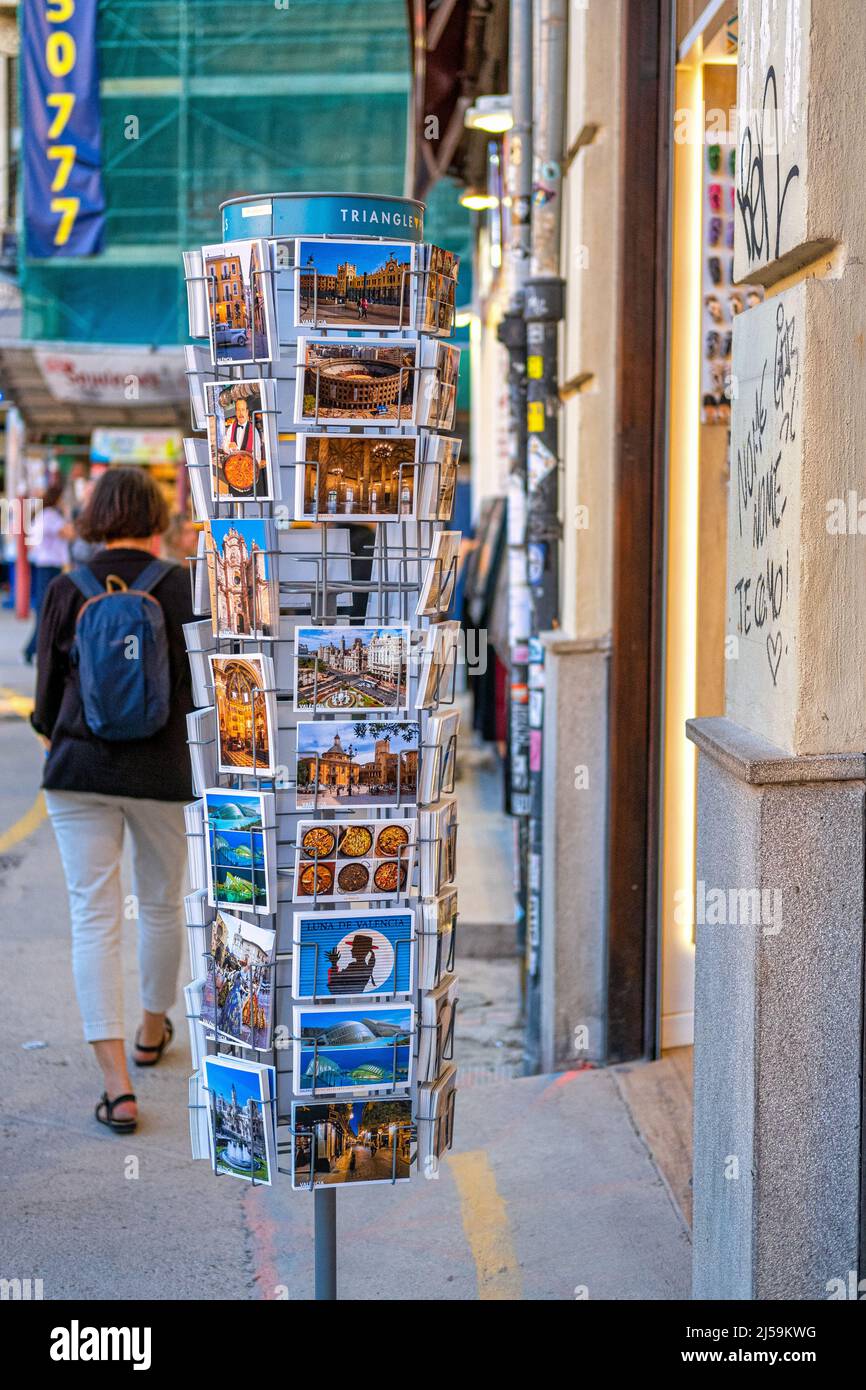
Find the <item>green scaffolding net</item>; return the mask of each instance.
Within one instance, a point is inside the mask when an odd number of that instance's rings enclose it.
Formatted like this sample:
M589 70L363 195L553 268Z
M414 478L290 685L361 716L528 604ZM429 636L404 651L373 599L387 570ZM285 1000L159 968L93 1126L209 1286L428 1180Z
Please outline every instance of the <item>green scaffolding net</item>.
M270 191L321 190L401 194L411 80L406 0L125 0L102 0L98 11L104 185L107 207L106 250L100 257L22 262L25 338L161 344L187 339L186 302L180 267L181 250L220 238L219 202L234 196ZM452 186L442 186L434 195L429 233L463 253L466 273L469 227Z

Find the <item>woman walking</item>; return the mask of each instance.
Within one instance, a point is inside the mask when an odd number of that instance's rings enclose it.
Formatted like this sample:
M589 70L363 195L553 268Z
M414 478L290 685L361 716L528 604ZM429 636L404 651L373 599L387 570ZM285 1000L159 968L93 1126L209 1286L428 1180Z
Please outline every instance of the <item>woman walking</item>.
M100 547L85 566L52 581L45 596L39 634L36 702L31 722L48 746L43 787L66 878L70 902L73 974L86 1039L92 1044L105 1083L96 1118L118 1133L134 1130L138 1113L125 1054L122 972L123 921L136 919L143 1017L135 1036L133 1059L138 1067L157 1064L174 1031L166 1013L174 1002L182 941L182 905L185 859L183 804L192 798L186 737L186 716L193 704L182 626L193 619L188 576L179 565L155 560L169 514L160 488L143 469L111 468L97 482L78 525L83 537ZM125 832L132 843L133 895L124 901L121 894L121 857ZM112 621L121 638L109 641Z

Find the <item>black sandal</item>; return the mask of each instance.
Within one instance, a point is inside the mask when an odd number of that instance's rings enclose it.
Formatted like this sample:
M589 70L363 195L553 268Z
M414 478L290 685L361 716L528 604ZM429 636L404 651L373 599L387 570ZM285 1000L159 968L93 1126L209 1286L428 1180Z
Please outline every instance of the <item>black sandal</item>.
M136 1096L131 1093L122 1094L110 1101L106 1091L95 1108L96 1120L117 1133L131 1133L137 1128L137 1118L114 1118L114 1110L116 1106L122 1103L138 1102Z
M134 1046L135 1050L141 1052L153 1055L151 1060L142 1061L133 1056L134 1064L139 1067L153 1067L159 1062L165 1049L173 1038L174 1034L173 1026L170 1018L166 1017L164 1037L159 1045L141 1045L138 1041L138 1031L135 1036Z

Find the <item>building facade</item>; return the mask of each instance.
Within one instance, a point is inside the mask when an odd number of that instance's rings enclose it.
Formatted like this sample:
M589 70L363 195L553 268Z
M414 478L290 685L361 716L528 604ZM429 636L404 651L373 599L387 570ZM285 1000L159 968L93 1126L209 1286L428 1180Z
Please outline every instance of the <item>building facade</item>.
M532 1065L547 1070L648 1058L694 1044L694 1290L699 1299L821 1299L864 1270L863 1227L864 722L861 615L866 581L857 504L866 491L858 391L866 302L862 271L863 185L845 154L859 147L859 57L866 49L866 8L856 0L612 1L603 5L540 6L557 14L563 54L562 159L557 169L533 163L533 210L559 202L562 313L556 369L560 461L557 626L533 634L544 656L529 715L541 790L540 923L526 972L540 997L526 1049ZM483 497L508 490L513 429L501 326L514 301L520 210L512 196L497 270L494 226L484 213L476 226L475 479ZM551 90L535 108L534 140L551 116Z
M357 266L348 262L340 264L334 274L301 270L299 278L301 295L308 304L315 297L354 303L364 298L375 304L395 305L408 295L410 284L408 278L411 268L408 262L399 261L395 253L390 252L382 265L369 272L359 272Z

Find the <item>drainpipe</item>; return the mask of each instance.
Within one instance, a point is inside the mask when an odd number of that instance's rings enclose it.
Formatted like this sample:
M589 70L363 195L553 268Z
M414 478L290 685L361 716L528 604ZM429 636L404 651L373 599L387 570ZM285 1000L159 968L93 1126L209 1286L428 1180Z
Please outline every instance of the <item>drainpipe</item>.
M499 327L499 337L509 353L508 383L510 463L508 490L509 640L510 662L507 806L514 820L514 918L521 957L525 959L527 892L529 787L528 650L530 627L530 599L527 581L526 522L526 328L524 316L525 286L529 271L532 176L532 0L511 0L509 38L509 83L514 124L507 138L507 190L510 202L510 225L506 243L512 298Z
M526 1026L524 1064L528 1073L538 1069L540 1048L540 977L543 826L542 809L543 788L544 670L541 635L559 625L559 548L561 533L559 510L559 323L564 313L564 283L560 273L561 201L565 130L565 90L567 63L567 0L535 0L533 34L537 68L535 85L530 272L525 295L527 346L527 561L532 617L529 651L529 780L530 784L526 976Z

